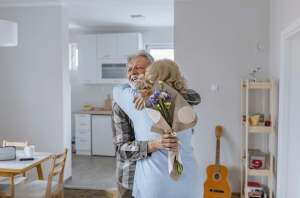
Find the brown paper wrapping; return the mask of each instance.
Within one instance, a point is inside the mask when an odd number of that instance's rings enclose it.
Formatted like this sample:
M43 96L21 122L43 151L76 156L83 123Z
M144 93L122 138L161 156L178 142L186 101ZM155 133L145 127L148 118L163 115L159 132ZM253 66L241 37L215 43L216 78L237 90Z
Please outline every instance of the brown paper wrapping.
M159 111L157 111L152 107L146 109L149 115L155 123L152 127L150 131L161 134L172 133L176 135L177 132L194 127L196 124L198 119L195 112L188 103L181 95L181 94L171 87L164 83L165 88L163 89L169 92L171 98L170 103L171 101L170 114L172 125L172 129L168 124ZM168 168L170 177L176 181L179 179L180 175L177 175L174 164L174 160L175 156L178 161L183 165L180 154L176 146L176 152L168 151ZM156 81L154 85L150 91L153 93L157 90L161 90L160 86L159 81Z

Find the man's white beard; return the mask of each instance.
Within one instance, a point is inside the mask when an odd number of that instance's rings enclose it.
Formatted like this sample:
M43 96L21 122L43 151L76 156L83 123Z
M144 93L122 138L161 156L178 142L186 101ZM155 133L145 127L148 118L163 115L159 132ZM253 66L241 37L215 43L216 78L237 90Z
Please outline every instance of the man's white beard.
M135 83L131 81L129 81L129 83L132 89L137 89Z

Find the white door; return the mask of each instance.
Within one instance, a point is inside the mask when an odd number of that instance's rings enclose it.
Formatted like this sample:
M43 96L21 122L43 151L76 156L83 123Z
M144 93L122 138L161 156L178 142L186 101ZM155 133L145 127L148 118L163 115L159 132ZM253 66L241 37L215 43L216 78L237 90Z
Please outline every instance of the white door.
M96 83L97 81L97 72L96 74L97 68L97 52L96 35L79 35L77 40L78 44L78 82L81 83Z
M280 73L279 108L278 155L278 166L277 189L277 197L282 198L300 198L300 173L298 170L300 166L300 160L299 156L300 146L299 142L300 140L300 129L299 125L300 111L300 88L299 90L300 81L300 19L299 21L286 28L286 31L282 31L282 61Z
M139 33L123 33L121 34L117 34L117 50L118 58L127 58L127 56L139 50L140 48L140 40L141 34Z
M289 85L290 88L289 93L289 113L288 118L289 116L288 127L288 151L287 172L288 182L287 197L300 197L299 191L292 189L298 189L300 185L300 174L295 174L297 169L299 169L300 165L300 159L299 155L300 147L300 129L299 125L300 113L300 91L299 87L300 83L300 40L291 40L290 51L290 69L289 74L290 72Z
M93 115L92 118L92 155L114 156L115 156L115 148L113 145L112 137L111 120L111 116L97 115Z
M98 34L97 37L97 42L98 58L106 58L104 59L113 58L117 58L117 34Z

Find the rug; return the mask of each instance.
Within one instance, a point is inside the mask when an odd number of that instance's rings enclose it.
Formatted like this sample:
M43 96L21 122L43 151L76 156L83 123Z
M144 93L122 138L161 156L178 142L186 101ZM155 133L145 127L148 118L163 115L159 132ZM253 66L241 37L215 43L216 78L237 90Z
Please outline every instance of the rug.
M99 190L84 190L68 189L64 189L64 194L65 198L117 198L117 191Z

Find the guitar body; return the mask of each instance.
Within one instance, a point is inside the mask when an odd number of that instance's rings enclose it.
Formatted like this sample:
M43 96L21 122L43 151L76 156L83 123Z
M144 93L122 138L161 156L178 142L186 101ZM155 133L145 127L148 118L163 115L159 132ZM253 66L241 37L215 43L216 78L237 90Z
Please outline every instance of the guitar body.
M230 198L231 196L231 190L229 185L227 181L228 171L228 170L225 166L219 165L220 171L219 175L220 175L219 181L214 179L215 173L215 165L211 165L207 167L206 171L207 175L207 179L204 184L204 198Z

